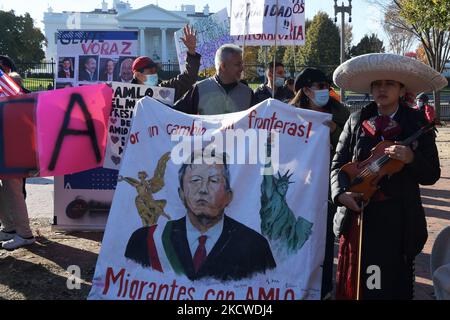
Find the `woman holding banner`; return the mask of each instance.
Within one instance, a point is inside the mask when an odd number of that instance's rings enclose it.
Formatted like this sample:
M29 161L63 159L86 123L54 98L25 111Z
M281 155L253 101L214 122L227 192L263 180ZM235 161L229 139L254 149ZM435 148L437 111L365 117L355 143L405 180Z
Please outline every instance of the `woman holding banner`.
M330 132L331 150L330 154L332 159L341 133L350 113L346 107L329 95L329 90L330 86L324 73L318 69L312 68L305 68L297 77L295 81L295 96L289 103L299 108L309 109L314 111L332 113L332 119L329 124L330 128ZM334 255L334 247L333 218L336 208L329 197L328 205L327 222L327 229L325 255L323 266L321 295L323 299L329 299L333 288L332 279Z

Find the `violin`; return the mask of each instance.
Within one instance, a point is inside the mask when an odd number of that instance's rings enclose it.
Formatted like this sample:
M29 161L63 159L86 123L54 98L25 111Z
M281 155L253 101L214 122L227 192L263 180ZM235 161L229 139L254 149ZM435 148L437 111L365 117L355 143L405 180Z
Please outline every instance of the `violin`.
M365 161L360 161L350 162L341 167L339 174L341 171L349 177L350 183L348 190L349 191L362 194L362 198L363 202L367 203L379 188L378 183L385 176L390 176L402 170L405 164L399 160L391 158L383 152L387 148L393 145L399 145L408 146L418 139L423 134L434 128L434 123L431 123L424 126L411 136L403 141L397 142L386 140L379 143L371 150L371 155Z

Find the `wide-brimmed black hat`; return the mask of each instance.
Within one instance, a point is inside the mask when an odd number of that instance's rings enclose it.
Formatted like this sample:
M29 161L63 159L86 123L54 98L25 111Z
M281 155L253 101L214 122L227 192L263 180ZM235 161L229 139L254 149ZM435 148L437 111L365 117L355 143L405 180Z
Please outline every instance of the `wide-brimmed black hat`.
M0 64L7 67L11 69L11 72L16 72L16 67L14 61L9 57L4 55L0 55Z
M304 87L308 87L310 86L315 82L328 82L327 79L326 75L321 71L319 69L313 68L308 67L301 71L301 72L297 77L295 81L295 90L298 91Z

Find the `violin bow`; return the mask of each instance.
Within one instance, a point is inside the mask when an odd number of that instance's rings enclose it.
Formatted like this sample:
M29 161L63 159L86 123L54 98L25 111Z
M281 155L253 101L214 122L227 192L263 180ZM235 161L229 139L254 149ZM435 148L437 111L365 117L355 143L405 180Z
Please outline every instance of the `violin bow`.
M359 227L359 234L358 255L358 260L357 277L356 300L361 300L361 279L362 259L362 253L363 233L363 225L364 209L365 205L364 201L362 201L361 208L361 212L358 219Z

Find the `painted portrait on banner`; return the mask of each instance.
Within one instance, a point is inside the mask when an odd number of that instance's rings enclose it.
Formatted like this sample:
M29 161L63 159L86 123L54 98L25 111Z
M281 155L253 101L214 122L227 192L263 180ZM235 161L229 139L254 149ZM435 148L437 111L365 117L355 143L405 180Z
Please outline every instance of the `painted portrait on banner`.
M228 299L320 299L322 264L324 255L329 161L329 129L323 124L330 115L293 108L278 101L270 99L243 112L211 116L188 115L176 112L148 96L138 102L133 119L129 141L122 159L116 190L89 297L91 299L109 299L192 300L215 299L224 294Z

